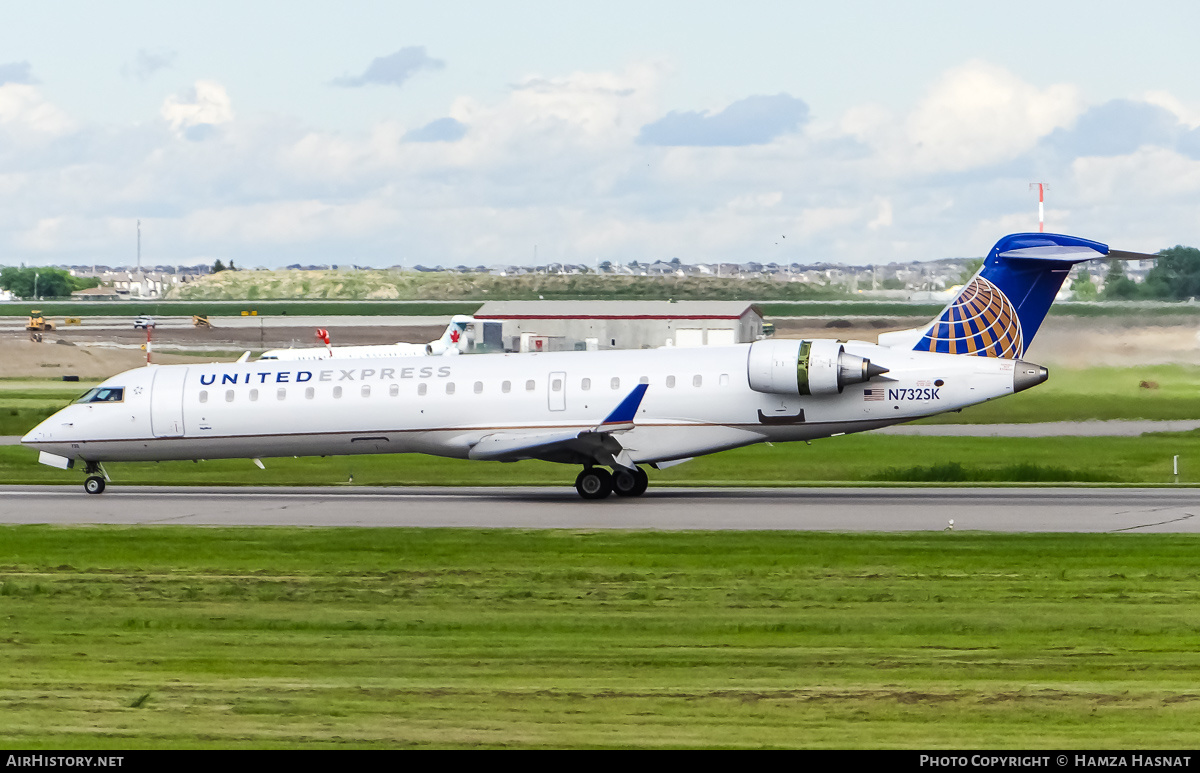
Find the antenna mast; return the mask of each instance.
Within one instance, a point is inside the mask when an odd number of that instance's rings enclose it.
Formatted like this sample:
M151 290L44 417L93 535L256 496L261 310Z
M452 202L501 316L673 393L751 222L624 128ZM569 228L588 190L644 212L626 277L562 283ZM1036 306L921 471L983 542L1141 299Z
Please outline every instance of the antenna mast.
M1050 187L1047 183L1036 182L1028 184L1031 191L1036 187L1038 192L1038 202L1039 232L1044 232L1044 191Z

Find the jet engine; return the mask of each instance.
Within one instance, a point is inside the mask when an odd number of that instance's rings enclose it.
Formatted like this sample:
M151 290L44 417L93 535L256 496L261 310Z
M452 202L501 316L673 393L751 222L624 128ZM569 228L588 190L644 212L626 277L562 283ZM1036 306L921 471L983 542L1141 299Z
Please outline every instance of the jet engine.
M841 344L832 340L776 340L758 341L751 345L748 361L749 384L753 390L766 393L797 395L827 395L840 393L847 384L861 383L887 372L886 368L873 364L867 359L846 352Z

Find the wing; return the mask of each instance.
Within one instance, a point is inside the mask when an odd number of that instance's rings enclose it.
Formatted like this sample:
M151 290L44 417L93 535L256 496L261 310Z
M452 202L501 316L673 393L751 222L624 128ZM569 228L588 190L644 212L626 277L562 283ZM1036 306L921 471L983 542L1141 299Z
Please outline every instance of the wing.
M635 465L629 453L614 435L634 428L634 418L647 389L647 384L640 384L599 424L591 429L533 433L503 432L490 434L482 438L470 449L468 456L472 459L510 462L526 459L534 459L573 464L599 463L603 465L633 469Z

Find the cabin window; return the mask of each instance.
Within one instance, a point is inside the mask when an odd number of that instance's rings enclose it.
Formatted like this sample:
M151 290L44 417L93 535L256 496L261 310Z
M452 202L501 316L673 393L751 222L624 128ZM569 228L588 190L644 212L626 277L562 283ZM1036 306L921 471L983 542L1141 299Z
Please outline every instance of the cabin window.
M590 378L583 378L581 381L581 390L586 391L590 390L591 382Z
M258 389L252 389L249 393L249 397L251 401L257 401L259 394Z
M336 399L340 399L342 396L343 388L340 386L335 386L333 390L333 397Z
M371 389L369 385L363 385L360 391L363 398L370 397Z
M474 390L475 394L481 394L483 390L483 383L480 381L475 381L474 384Z
M649 384L649 380L648 376L641 376L639 379L639 384Z
M693 378L692 383L694 387L702 387L702 375L695 375Z
M286 388L279 388L277 391L277 400L284 400L286 397Z
M502 393L510 393L511 389L511 381L503 381L501 389L502 389Z
M563 383L561 378L557 378L552 380L551 387L552 391L557 392L561 392L563 387Z
M535 380L526 380L526 390L530 392L535 391Z
M719 380L720 386L729 386L729 374L721 374Z
M226 390L225 395L225 402L230 403L234 401L234 390Z
M455 392L455 382L446 382L446 395L453 395Z
M666 388L674 388L676 383L676 379L674 375L666 376Z
M199 403L207 403L208 399L208 394L206 390L201 390L199 393Z
M417 392L419 396L425 396L427 393L427 389L428 385L425 383L420 383L418 386Z
M612 390L618 390L620 387L620 377L613 377L610 382L610 386Z
M312 387L307 387L305 391L305 398L310 400L315 398L315 389Z
M399 384L391 384L389 388L389 394L392 398L398 396L399 392Z

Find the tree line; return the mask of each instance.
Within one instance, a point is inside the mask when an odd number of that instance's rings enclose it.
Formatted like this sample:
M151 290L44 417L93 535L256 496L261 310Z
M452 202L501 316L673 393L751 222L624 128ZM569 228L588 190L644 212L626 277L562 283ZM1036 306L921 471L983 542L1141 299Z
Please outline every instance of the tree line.
M99 279L74 277L67 270L50 268L26 268L6 267L0 270L0 289L7 290L22 298L49 298L68 297L75 291L99 286Z
M1124 262L1119 260L1109 261L1102 288L1098 288L1088 270L1084 268L1072 287L1076 300L1154 300L1181 301L1200 297L1200 249L1178 245L1158 252L1156 265L1148 273L1144 282L1138 283L1127 277Z

